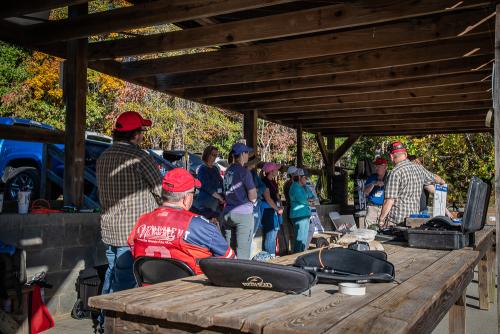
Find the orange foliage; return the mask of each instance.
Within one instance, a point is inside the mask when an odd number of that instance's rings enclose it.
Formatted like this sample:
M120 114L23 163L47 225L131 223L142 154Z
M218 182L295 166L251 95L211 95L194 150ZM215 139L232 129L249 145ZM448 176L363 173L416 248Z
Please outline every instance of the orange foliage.
M61 88L59 85L59 59L52 57L40 52L34 52L32 57L27 61L29 62L28 71L33 75L26 82L33 95L33 98L39 100L46 100L58 105L62 105L62 99L63 93Z

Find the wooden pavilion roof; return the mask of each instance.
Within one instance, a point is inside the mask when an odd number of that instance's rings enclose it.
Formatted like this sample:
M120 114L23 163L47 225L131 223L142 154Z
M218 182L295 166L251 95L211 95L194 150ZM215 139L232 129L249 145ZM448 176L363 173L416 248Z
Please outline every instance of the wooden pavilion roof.
M156 34L127 36L88 44L88 67L149 88L198 102L242 113L256 109L260 117L309 132L340 136L444 133L492 131L486 124L486 115L492 107L491 86L491 70L494 57L494 1L478 0L349 0L339 1L317 0L302 1L282 0L133 0L132 6L55 21L37 20L30 25L17 24L11 17L29 17L31 13L66 6L82 6L83 0L7 0L0 11L0 39L65 58L68 40L168 23L175 23L181 30ZM137 58L143 55L151 55L146 59Z

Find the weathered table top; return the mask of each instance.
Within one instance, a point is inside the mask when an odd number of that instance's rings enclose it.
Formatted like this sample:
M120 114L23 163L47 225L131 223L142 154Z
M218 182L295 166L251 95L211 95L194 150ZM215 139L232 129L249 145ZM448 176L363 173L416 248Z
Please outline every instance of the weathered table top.
M209 286L203 275L91 298L90 305L110 312L116 318L128 319L129 324L137 322L168 328L176 328L175 331L232 332L278 333L430 333L463 292L472 279L473 269L492 243L493 228L487 228L476 235L477 249L468 248L452 251L428 250L408 248L397 245L384 244L389 259L395 266L398 283L387 283L367 284L367 291L365 296L350 296L339 293L336 285L318 284L312 288L310 298L307 293L300 295L287 295L278 292ZM276 262L284 264L293 263L297 255L279 258Z

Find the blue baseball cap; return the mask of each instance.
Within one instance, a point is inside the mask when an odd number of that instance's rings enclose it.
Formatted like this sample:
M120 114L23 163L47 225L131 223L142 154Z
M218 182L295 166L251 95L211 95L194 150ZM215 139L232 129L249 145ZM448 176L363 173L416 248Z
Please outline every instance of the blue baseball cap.
M245 152L249 153L252 152L253 152L253 148L252 148L241 143L234 143L232 147L231 152L236 155L239 155Z

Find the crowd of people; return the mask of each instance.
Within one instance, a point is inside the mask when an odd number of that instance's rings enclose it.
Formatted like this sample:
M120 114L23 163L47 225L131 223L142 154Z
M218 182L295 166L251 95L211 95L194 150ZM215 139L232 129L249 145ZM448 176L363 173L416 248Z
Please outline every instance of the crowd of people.
M390 144L388 148L388 152L394 167L390 173L387 172L387 160L381 158L375 159L375 173L367 179L363 190L367 198L367 213L365 219L366 225L381 228L404 224L405 218L413 214L427 214L427 207L428 193L434 192L434 184L439 184L444 185L445 181L440 177L427 170L416 157L409 156L406 148L403 143L397 141Z
M132 271L135 258L145 256L176 259L184 262L197 274L201 273L198 263L199 259L212 256L228 258L250 259L252 252L252 242L258 229L262 231L263 249L271 257L276 255L277 235L283 222L282 194L286 201L286 214L294 228L293 252L301 252L307 249L313 235L310 220L315 195L307 185L307 171L290 165L286 173L288 178L281 192L276 179L283 166L272 162L261 163L251 147L239 141L233 145L228 160L230 164L223 177L214 163L219 154L218 149L210 144L203 152L202 159L205 163L197 170L197 179L185 169L177 168L170 171L163 177L152 157L140 148L145 133L153 123L135 112L124 112L117 118L113 132L114 144L99 157L96 170L100 200L103 212L101 217L102 239L105 245L108 264L103 290L104 294L131 288L137 285ZM388 152L394 166L391 172L387 172L387 160L380 158L375 160L376 172L367 180L364 189L367 199L367 224L381 227L400 224L410 214L427 210L421 204L421 199L426 200L424 190L432 191L434 183L444 184L444 180L424 168L418 161L410 161L404 145L398 141L390 145Z
M271 162L261 163L250 147L239 141L232 146L229 159L230 164L223 177L214 163L219 154L215 146L207 146L202 155L203 165L199 167L196 178L185 169L175 168L162 177L154 159L140 148L145 133L153 123L135 112L124 112L117 118L113 133L113 145L100 156L96 166L99 194L103 212L101 220L102 238L105 245L108 264L103 290L104 294L131 288L137 285L132 271L135 258L144 256L176 259L184 262L197 274L201 273L198 263L199 259L211 256L229 258L250 259L252 252L252 242L258 229L262 231L264 251L271 257L276 255L277 235L283 220L282 193L287 201L288 215L295 228L295 242L294 252L300 252L306 249L312 237L309 227L309 221L314 194L306 185L307 175L304 170L293 166L287 169L288 179L283 192L279 189L277 178L282 165Z

